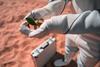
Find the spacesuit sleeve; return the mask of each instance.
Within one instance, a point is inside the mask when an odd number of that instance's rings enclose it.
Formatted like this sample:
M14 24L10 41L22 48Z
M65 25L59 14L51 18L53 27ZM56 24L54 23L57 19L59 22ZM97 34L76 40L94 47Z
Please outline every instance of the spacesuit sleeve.
M37 18L50 17L55 15L59 15L62 11L64 8L65 2L66 4L65 0L55 0L49 3L45 6L41 8L33 10L32 9L32 13L35 13L36 16L34 17Z
M66 32L67 35L67 33L72 34L78 34L91 33L100 33L100 15L98 11L96 10L95 10L91 12L87 11L82 13L76 20L72 25L73 26L70 26L69 32ZM69 21L68 25L70 23Z

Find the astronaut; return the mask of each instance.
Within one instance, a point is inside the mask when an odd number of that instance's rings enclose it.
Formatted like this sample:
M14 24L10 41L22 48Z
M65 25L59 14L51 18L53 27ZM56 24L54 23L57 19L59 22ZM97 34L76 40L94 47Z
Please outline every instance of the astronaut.
M77 57L77 63L78 67L94 67L97 62L100 61L100 9L100 0L71 0L74 8L76 12L76 14L70 14L60 15L64 7L66 3L67 5L68 0L49 0L49 3L45 6L41 8L33 10L24 17L26 18L39 19L49 15L50 19L44 20L44 21L39 28L32 30L31 30L27 27L27 23L25 22L23 22L20 26L20 31L24 34L30 37L42 37L46 35L46 33L51 33L49 32L65 34L65 55L64 59L59 59L54 62L54 64L56 67L60 67L66 65L68 65L72 59L76 52L77 53L79 50L79 53Z

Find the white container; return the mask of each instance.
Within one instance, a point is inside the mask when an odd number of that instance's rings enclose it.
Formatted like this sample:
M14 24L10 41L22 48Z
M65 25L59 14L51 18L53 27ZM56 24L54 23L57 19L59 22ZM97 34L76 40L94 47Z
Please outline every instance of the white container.
M51 37L49 38L40 45L35 49L33 50L31 54L33 55L31 56L35 59L34 63L35 61L36 67L42 67L53 57L56 52L55 38Z

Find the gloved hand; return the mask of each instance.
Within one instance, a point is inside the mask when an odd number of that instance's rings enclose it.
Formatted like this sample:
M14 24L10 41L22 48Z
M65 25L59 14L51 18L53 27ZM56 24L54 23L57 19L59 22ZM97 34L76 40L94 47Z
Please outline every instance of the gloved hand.
M31 36L37 37L41 37L42 35L42 37L46 35L46 34L51 32L54 33L65 33L68 28L67 19L67 15L63 15L59 16L56 16L44 21L42 25L38 28L35 30L31 30L33 31L29 33L29 37L33 37Z
M28 27L28 23L24 21L24 23L23 21L21 25L20 23L20 29L19 27L20 32L26 35L28 35L31 31Z
M33 10L27 14L24 18L25 21L26 19L26 18L39 19L40 19L40 14L38 12L38 8L37 10Z
M41 25L41 24L44 20L41 18L40 20L40 16L38 12L39 11L34 10L33 11L27 14L24 19L28 24L28 27L30 27L30 25L34 26L34 30L35 29L39 26Z
M43 22L43 18L47 17L45 18L50 17L56 15L57 15L61 14L63 10L65 5L64 5L66 0L51 0L53 1L49 0L52 1L45 6L41 8L35 9L30 12L25 16L24 20L26 20L29 24L36 25L35 21L38 20L42 20ZM30 22L29 23L29 21L30 21ZM34 27L35 27L35 26L34 25Z
M51 0L53 1L49 0L50 1L52 1L45 6L44 7L32 10L31 12L26 15L24 19L29 18L35 19L33 18L37 19L40 19L46 17L46 18L49 17L61 14L61 12L62 12L64 7L65 1L68 2L65 0Z

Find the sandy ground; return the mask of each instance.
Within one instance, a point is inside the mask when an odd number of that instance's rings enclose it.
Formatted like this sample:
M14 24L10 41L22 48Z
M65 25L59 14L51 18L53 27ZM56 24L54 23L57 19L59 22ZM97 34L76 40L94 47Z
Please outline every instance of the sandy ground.
M0 67L35 67L33 60L31 56L31 51L35 48L46 39L49 37L47 36L41 39L35 38L29 38L20 33L18 29L19 29L19 26L21 22L25 15L33 9L39 8L47 4L47 0L0 0ZM58 34L56 34L57 41L56 45L57 43L57 51L61 54L63 55L64 51L64 35ZM67 8L64 13L73 13L72 6L71 8L71 3L69 3ZM51 63L50 61L47 65L47 67L54 67L49 63ZM72 66L75 64L71 64L73 65L68 67L74 67L76 66Z

